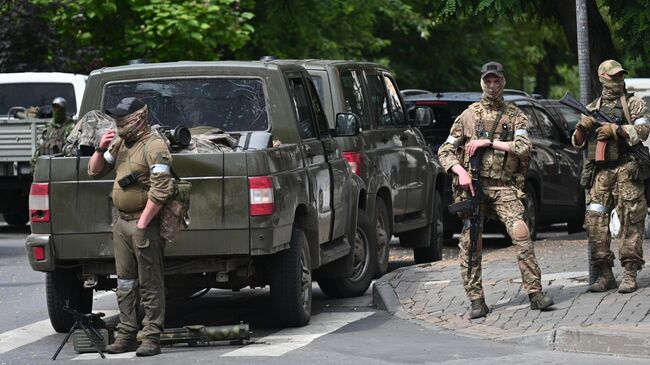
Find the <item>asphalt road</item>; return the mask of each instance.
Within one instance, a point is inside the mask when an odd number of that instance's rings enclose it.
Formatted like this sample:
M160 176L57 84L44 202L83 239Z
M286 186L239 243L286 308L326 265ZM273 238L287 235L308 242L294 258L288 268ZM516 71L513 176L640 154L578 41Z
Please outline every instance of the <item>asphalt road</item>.
M321 293L315 284L312 322L307 327L293 329L274 328L268 313L269 290L243 290L237 293L215 290L196 300L168 303L167 326L172 327L190 324L203 324L207 325L234 324L244 321L250 324L253 335L251 345L218 344L213 346L163 348L163 355L152 358L135 358L133 353L109 356L108 360L100 360L96 354L81 355L74 352L71 343L64 347L56 362L81 364L105 361L109 364L127 361L145 364L209 363L230 364L308 364L416 364L433 363L456 364L521 364L622 364L647 363L647 360L618 358L594 355L554 352L547 349L492 342L453 335L430 327L423 327L394 317L373 307L371 290L361 297L342 300L332 300ZM25 256L24 239L28 233L28 229L15 229L0 224L0 364L52 364L50 358L64 338L63 334L54 333L49 323L45 299L44 274L31 271ZM94 311L105 311L109 322L117 322L115 297L113 292L101 292L95 294ZM391 253L392 268L412 264L412 257L408 251L394 246ZM487 249L498 249L507 244L497 236ZM445 248L445 255L454 255L454 243L452 239Z

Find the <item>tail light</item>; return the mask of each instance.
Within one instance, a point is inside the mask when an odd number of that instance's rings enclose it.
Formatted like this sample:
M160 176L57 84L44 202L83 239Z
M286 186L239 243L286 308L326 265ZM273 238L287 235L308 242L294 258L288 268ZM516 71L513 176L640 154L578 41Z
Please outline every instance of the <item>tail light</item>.
M37 261L44 261L45 259L45 250L43 246L34 246L33 249L34 260Z
M250 216L264 216L273 214L274 210L274 195L272 185L271 177L249 177L249 182L250 206L249 212Z
M345 152L344 151L343 156L347 161L349 164L351 168L352 172L359 176L361 175L361 169L362 165L361 154L357 152Z
M49 195L49 183L32 183L29 198L29 204L30 218L31 222L50 222Z

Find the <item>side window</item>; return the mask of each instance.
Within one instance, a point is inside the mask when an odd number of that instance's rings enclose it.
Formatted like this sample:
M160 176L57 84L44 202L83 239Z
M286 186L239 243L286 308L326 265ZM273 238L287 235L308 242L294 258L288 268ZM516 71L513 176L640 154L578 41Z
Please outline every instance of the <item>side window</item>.
M341 79L343 95L345 107L347 112L355 113L360 118L361 124L364 129L370 129L370 122L369 117L365 114L366 102L362 90L362 83L360 71L346 71L341 74Z
M548 114L543 111L539 109L535 108L534 110L540 127L547 138L552 139L558 141L562 140L560 132L553 122Z
M317 134L315 129L307 96L307 94L302 77L289 77L290 92L298 120L298 127L301 138L304 139L315 138Z
M528 130L530 137L538 138L542 139L544 137L538 125L537 120L535 116L533 111L528 107L519 107L526 116L528 120Z
M307 80L307 88L311 100L312 108L314 112L316 119L317 124L321 135L325 135L329 134L329 129L327 119L322 107L319 97L314 85L311 80Z
M383 77L388 94L390 105L392 112L394 122L398 125L403 125L407 124L405 119L405 115L403 106L399 97L398 89L392 79L385 75Z
M393 126L392 116L390 112L389 103L384 84L379 75L367 75L368 85L368 92L370 100L371 112L376 120L379 127Z

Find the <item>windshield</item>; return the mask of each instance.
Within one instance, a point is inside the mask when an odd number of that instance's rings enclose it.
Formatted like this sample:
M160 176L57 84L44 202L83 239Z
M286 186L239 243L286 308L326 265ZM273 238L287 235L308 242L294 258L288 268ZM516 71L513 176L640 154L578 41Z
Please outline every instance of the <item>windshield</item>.
M201 126L207 126L216 127L228 132L239 131L255 131L268 130L268 120L262 79L242 78L194 78L186 79L151 80L120 83L114 83L107 86L103 102L103 109L115 105L122 99L126 97L138 97L149 106L149 116L151 124L158 124L171 127L182 125L189 128Z
M67 113L73 115L77 113L74 89L72 84L60 83L10 83L6 84L0 84L0 115L7 115L10 108L18 106L27 108L33 106L43 107L44 106L50 106L53 100L57 97L62 97L66 99L67 103Z

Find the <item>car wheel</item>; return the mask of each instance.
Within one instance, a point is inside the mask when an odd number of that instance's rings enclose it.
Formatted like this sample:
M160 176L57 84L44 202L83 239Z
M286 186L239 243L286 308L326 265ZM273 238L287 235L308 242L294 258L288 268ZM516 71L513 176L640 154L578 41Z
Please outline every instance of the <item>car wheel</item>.
M525 200L525 220L529 230L529 234L532 241L536 240L537 234L538 224L537 220L538 216L538 199L535 188L530 183L526 183L524 190L526 196L524 202Z
M357 230L353 244L353 273L351 277L343 278L330 278L320 279L318 283L322 291L327 295L331 297L338 298L353 297L363 295L368 289L375 274L375 257L377 257L377 236L371 220L366 213L360 210L358 214Z
M436 191L434 195L433 208L433 222L430 227L429 247L414 248L414 259L416 264L442 260L442 249L444 233L442 213L443 214L442 202L440 193Z
M377 199L375 204L374 221L375 230L377 238L377 260L375 264L376 270L375 277L379 277L383 275L388 271L389 255L390 249L389 245L391 236L388 218L388 212L382 199Z
M46 273L46 295L48 312L52 326L56 332L63 333L68 332L74 323L72 315L63 308L67 306L81 313L90 313L92 309L92 298L93 290L84 288L81 282L77 276L79 270L73 269L56 269L52 272Z
M275 317L279 325L283 327L298 327L308 324L311 316L312 292L312 281L311 262L308 244L304 231L298 227L293 227L289 248L274 254L270 281L272 306Z
M5 221L8 225L18 227L24 227L29 220L29 211L28 207L26 203L19 203L11 209L3 213L3 217Z
M584 190L580 190L578 194L578 200L574 214L573 218L567 221L567 230L569 234L580 232L584 230L585 208L585 194Z

